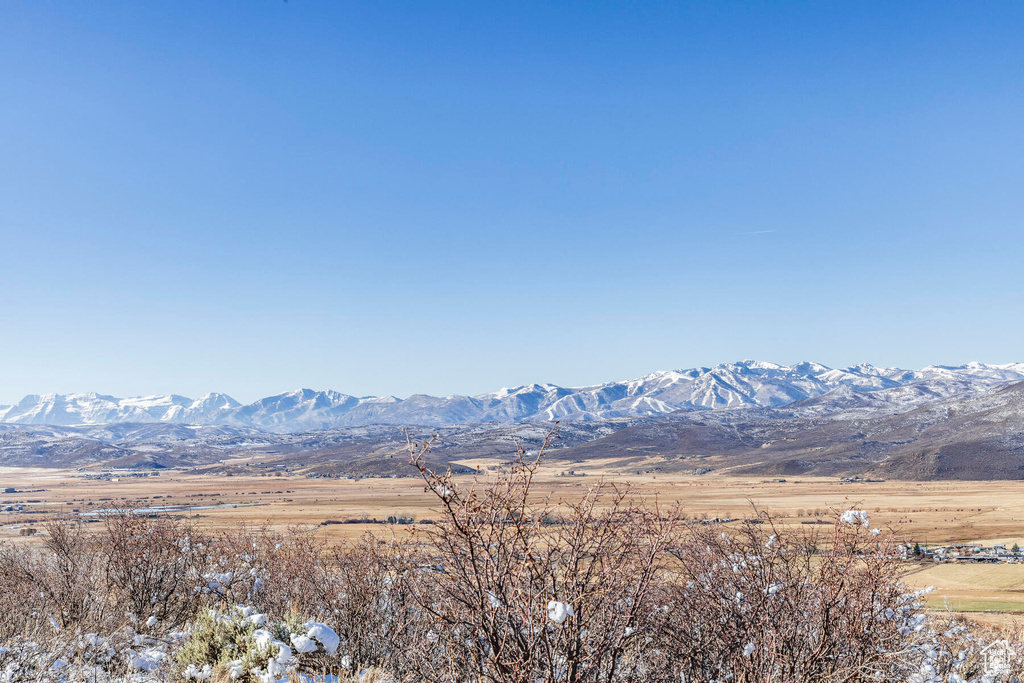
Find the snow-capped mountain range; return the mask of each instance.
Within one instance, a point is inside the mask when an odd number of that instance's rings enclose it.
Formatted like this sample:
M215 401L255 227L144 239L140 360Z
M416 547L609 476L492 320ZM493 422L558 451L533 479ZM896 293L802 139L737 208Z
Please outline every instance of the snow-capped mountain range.
M0 423L46 425L88 425L130 423L221 425L253 428L273 432L293 432L372 424L413 425L441 425L530 420L588 420L664 414L682 410L711 410L779 406L830 395L849 403L860 403L858 396L879 390L907 387L907 392L882 392L877 396L897 396L900 410L919 401L984 391L1006 383L1024 380L1024 363L997 365L974 363L958 366L930 366L918 371L879 367L863 364L837 370L811 361L788 366L758 361L744 361L708 367L656 372L636 379L571 389L550 384L533 384L475 396L356 397L334 391L299 390L267 397L244 406L225 394L212 393L197 399L174 395L122 398L93 393L29 395L13 406L0 406Z

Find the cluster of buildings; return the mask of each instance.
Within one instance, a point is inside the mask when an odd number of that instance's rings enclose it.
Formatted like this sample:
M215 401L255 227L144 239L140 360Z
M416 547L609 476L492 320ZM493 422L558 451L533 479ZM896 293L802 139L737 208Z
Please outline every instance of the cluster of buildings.
M162 475L157 471L145 471L123 470L115 471L105 470L98 473L84 472L81 476L86 479L93 480L111 481L116 482L123 478L138 478L157 477Z
M920 560L936 562L965 563L1024 563L1024 555L1016 544L1009 548L1004 544L994 544L989 547L974 543L954 544L945 546L929 547L911 545L905 546L908 558L916 556Z

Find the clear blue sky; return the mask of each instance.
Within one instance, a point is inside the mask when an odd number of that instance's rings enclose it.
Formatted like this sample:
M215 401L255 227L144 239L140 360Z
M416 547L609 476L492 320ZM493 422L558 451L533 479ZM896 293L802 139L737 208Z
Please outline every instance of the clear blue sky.
M119 395L224 391L243 401L305 385L361 394L474 393L535 381L577 385L744 358L900 365L1024 360L1024 3L585 3L247 2L5 2L0 5L0 404L34 393L94 390Z

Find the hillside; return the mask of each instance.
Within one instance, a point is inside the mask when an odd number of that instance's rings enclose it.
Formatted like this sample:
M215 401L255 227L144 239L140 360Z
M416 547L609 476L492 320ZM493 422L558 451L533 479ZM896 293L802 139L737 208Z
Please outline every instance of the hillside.
M595 459L620 459L624 466L651 456L665 457L668 469L708 468L737 474L870 476L905 479L1024 479L1024 382L1018 382L990 391L939 399L899 411L893 409L907 402L907 386L860 396L843 391L780 408L722 413L681 414L664 422L628 427L608 436L559 452L556 457L579 462ZM941 393L927 383L912 387L912 396L932 396Z
M560 437L550 457L582 466L591 460L613 467L781 476L802 474L920 479L1024 479L1024 381L1020 366L969 365L952 368L935 366L919 371L901 371L859 366L838 371L807 363L784 367L751 361L678 373L656 373L640 380L571 390L541 384L484 397L414 397L404 400L343 399L332 392L298 392L243 406L223 395L190 403L183 397L117 400L96 395L37 398L5 411L0 427L0 466L169 468L174 467L287 467L320 474L403 474L407 426L415 439L438 434L433 456L441 463L511 456L517 438L527 450L536 449L556 421L545 417L558 412ZM189 416L221 423L191 424L175 421ZM329 425L378 419L377 424ZM84 424L47 424L79 420Z

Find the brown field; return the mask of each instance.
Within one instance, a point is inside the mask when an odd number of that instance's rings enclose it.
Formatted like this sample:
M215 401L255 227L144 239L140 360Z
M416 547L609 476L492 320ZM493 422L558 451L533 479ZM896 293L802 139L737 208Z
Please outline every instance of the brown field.
M278 476L236 476L168 471L158 477L126 478L115 481L86 480L80 472L50 469L0 468L0 489L13 486L20 492L0 494L3 505L25 505L24 512L0 512L0 540L22 539L21 529L41 523L49 514L84 515L101 508L126 504L139 506L190 505L183 513L209 528L229 528L240 523L269 524L277 528L310 527L331 541L345 541L369 532L406 534L409 527L377 524L321 524L358 518L410 517L418 521L435 517L434 501L417 478L313 479L297 474ZM660 505L680 504L687 515L736 518L751 517L752 505L771 513L783 524L795 526L829 517L831 511L857 506L870 512L872 526L892 529L899 539L935 545L953 541L1024 544L1024 481L969 482L881 482L843 483L831 478L795 477L785 481L706 475L625 474L608 467L573 465L587 476L556 477L566 465L557 462L542 468L535 489L538 497L550 497L553 501L577 498L601 479L630 487L636 494ZM908 565L907 581L916 586L934 585L929 606L973 613L997 624L1024 618L1024 564L1020 565ZM492 471L498 463L473 460L465 463ZM460 482L470 486L473 478L460 476Z

